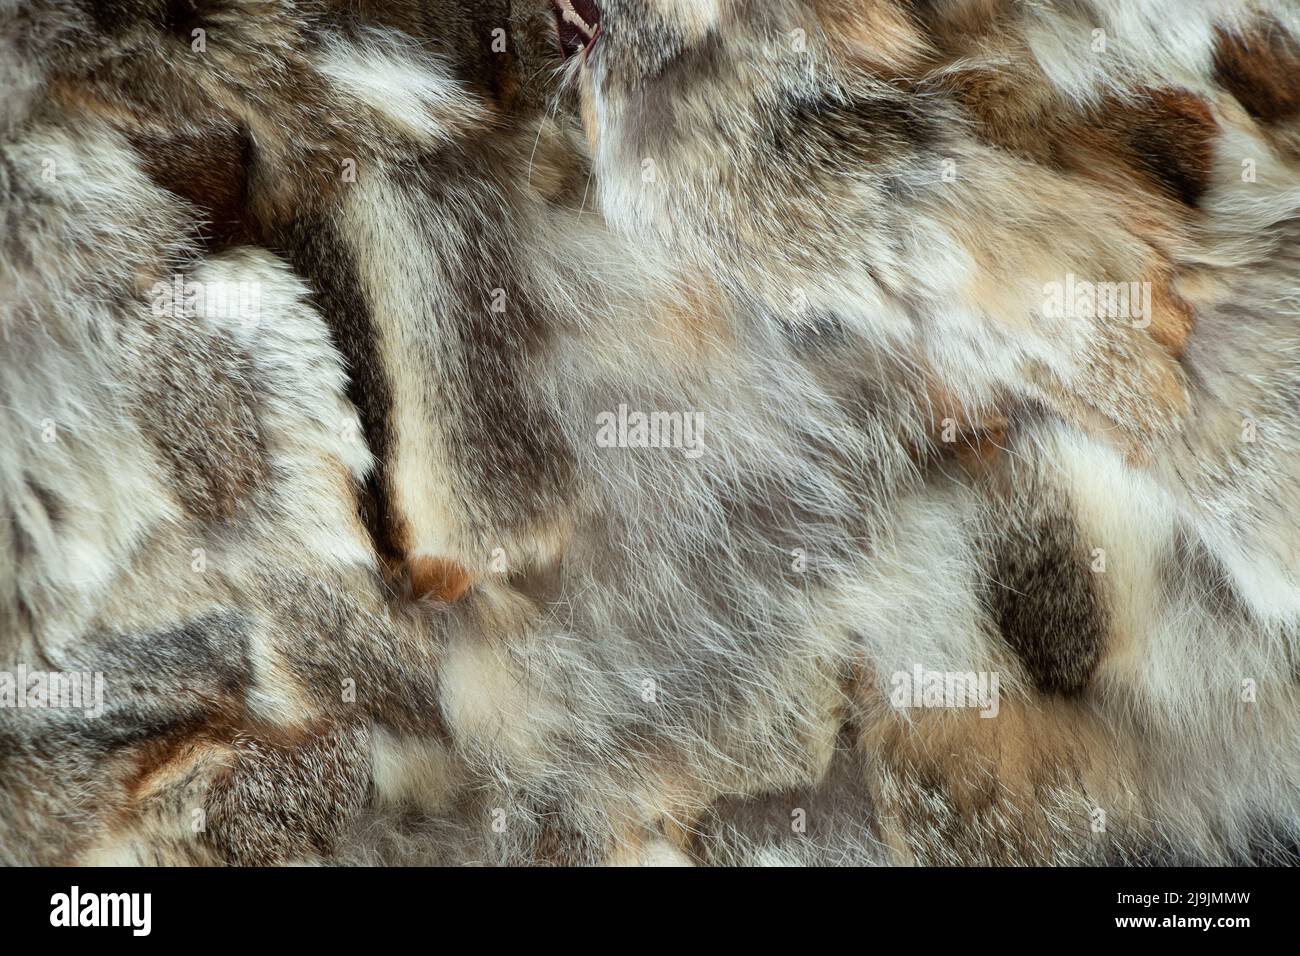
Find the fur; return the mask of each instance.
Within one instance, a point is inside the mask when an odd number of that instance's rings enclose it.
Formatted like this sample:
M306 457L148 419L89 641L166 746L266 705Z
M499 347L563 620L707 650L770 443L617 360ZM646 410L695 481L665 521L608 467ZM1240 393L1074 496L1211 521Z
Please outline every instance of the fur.
M104 714L40 706L0 709L0 861L12 863L1012 864L1293 862L1300 839L1300 333L1300 12L1285 0L1132 3L1121 0L606 0L551 4L300 0L0 0L0 271L0 668L104 674ZM893 689L916 670L998 677L997 711L898 705ZM654 419L655 434L601 435L628 411Z

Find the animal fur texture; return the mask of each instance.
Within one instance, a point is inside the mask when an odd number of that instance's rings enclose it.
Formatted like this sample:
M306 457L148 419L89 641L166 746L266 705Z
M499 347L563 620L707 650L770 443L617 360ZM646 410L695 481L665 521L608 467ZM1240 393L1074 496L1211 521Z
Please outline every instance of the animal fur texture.
M1294 0L314 0L0 0L0 860L7 863L986 864L1276 863L1295 860L1300 830L1300 12ZM101 677L98 709L39 675ZM953 693L981 685L980 707Z

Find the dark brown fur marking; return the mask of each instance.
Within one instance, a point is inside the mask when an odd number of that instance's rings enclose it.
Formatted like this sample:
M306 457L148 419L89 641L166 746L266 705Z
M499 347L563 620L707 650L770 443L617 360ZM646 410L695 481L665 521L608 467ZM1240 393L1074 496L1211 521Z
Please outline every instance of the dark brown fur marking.
M1218 27L1214 59L1216 80L1241 103L1252 116L1266 124L1280 123L1300 115L1300 45L1271 18L1265 18L1253 32L1236 35Z
M1026 57L1004 66L964 69L944 78L943 83L975 122L975 132L986 142L1035 163L1108 184L1135 184L1192 208L1197 207L1209 184L1213 163L1213 145L1220 131L1209 105L1201 97L1179 88L1149 88L1132 97L1109 96L1095 108L1081 111L1072 103L1056 94L1039 67Z
M445 419L449 458L471 486L494 523L516 528L549 520L562 507L574 461L553 414L529 393L525 369L546 350L551 332L548 313L524 283L513 283L498 257L511 255L517 246L512 223L487 217L478 210L463 215L462 184L447 181L444 168L425 157L412 166L409 184L414 200L457 222L467 238L465 245L445 253L459 257L457 270L449 275L458 309L449 316L448 334L456 335L458 368L453 379L468 385L455 396L462 408ZM480 186L499 195L503 188L492 169L495 156L468 152L464 155L465 175L477 176ZM445 225L439 218L423 222L434 247L446 248ZM493 289L505 291L503 311L493 311Z
M252 156L252 144L246 128L232 124L210 126L197 134L182 129L164 137L151 130L134 130L129 135L133 146L141 156L146 172L160 186L182 197L196 207L204 221L199 227L199 234L208 251L218 251L229 246L259 241L259 229L249 209L248 170Z
M392 561L404 556L405 551L387 491L385 469L393 445L391 388L380 359L378 336L357 270L352 251L328 216L314 216L293 221L283 232L284 250L297 271L306 278L349 372L347 396L359 413L364 441L378 462L359 491L359 511L380 555Z
M1144 99L1134 104L1108 103L1104 108L1103 128L1111 135L1120 155L1125 156L1142 175L1159 189L1187 206L1196 207L1208 186L1212 167L1214 140L1218 132L1218 126L1207 104L1200 98L1184 90L1149 90Z
M1036 686L1043 692L1069 695L1081 692L1087 685L1103 653L1107 633L1106 616L1074 524L1064 511L1048 511L1009 529L996 546L991 569L991 590L985 600L1002 636L1021 661Z

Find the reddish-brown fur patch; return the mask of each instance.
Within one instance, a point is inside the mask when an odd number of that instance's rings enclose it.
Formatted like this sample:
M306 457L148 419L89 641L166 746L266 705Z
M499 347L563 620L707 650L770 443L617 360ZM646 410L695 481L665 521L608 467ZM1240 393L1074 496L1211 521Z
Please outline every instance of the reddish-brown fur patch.
M665 308L658 314L662 316L660 324L664 337L680 354L693 360L715 357L721 347L733 341L734 337L721 297L703 275L696 275L691 282L681 284L676 291L676 296L667 300Z
M1254 117L1265 124L1277 124L1300 116L1300 43L1271 18L1264 18L1254 30L1238 34L1229 32L1221 27L1217 28L1214 60L1216 80Z
M199 772L226 771L233 766L242 739L255 739L265 746L289 752L307 745L329 728L312 724L277 726L234 713L240 706L227 701L207 720L199 721L152 740L142 747L135 758L136 773L127 781L127 792L133 801L146 800Z
M1213 143L1220 130L1207 102L1183 89L1154 89L1145 91L1137 101L1125 102L1112 99L1103 104L1098 126L1103 135L1102 148L1109 148L1150 186L1187 206L1195 207L1208 187L1213 161Z
M452 561L425 557L409 558L406 565L413 598L419 598L429 596L445 603L453 603L461 598L473 584L474 580L467 570Z
M218 766L233 754L232 744L240 730L239 719L230 714L240 706L227 700L210 719L191 724L150 740L135 755L135 771L126 782L126 791L132 806L156 796L167 789L193 776L207 765L213 767Z
M1110 189L1178 203L1187 208L1195 208L1210 185L1214 144L1220 128L1207 102L1183 89L1147 89L1130 98L1108 97L1094 109L1083 112L1054 95L1045 77L1031 64L1022 64L1020 68L968 70L953 74L944 82L975 120L978 132L987 142L1036 163L1100 183ZM1150 200L1134 195L1143 206Z
M1195 312L1191 304L1174 290L1171 275L1162 272L1149 277L1152 290L1152 309L1151 324L1148 330L1152 338L1176 358L1180 358L1195 324Z
M1052 124L1052 113L1059 105L1045 76L1026 51L1008 51L1009 61L996 67L987 66L956 70L943 76L942 87L951 93L974 121L975 132L985 142L1032 161L1047 164L1051 158L1050 146L1051 140L1044 127Z

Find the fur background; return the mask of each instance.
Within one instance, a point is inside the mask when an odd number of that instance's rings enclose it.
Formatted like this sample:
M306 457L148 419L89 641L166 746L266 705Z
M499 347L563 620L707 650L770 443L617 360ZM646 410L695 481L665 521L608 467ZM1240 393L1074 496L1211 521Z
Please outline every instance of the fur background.
M1288 0L579 0L100 0L0 0L0 670L103 674L104 713L0 694L0 858L5 863L1006 864L1294 862L1300 819L1300 8ZM915 671L998 677L996 717L969 707L899 706L893 692ZM598 437L619 410L658 416L674 448Z

